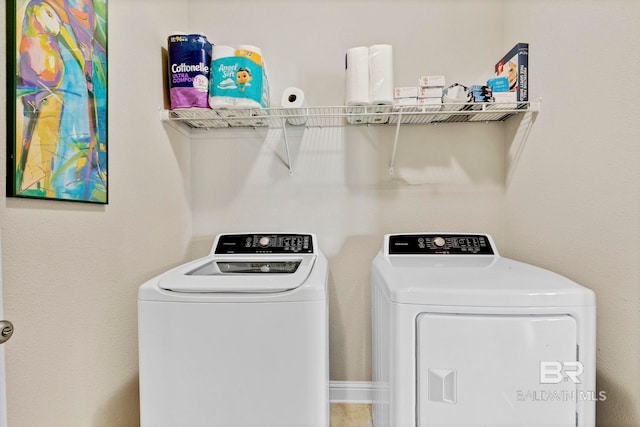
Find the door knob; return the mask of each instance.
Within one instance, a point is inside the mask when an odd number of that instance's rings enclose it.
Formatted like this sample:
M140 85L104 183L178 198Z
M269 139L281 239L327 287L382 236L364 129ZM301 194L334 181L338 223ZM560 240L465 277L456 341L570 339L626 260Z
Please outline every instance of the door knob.
M0 344L4 343L10 339L14 331L14 329L13 325L10 321L6 320L0 320Z

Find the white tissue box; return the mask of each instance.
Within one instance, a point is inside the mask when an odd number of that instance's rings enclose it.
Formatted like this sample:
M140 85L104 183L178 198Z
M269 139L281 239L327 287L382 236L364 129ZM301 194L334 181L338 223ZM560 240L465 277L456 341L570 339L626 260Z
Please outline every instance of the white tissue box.
M398 99L403 98L417 98L418 94L418 88L414 86L412 87L395 87L394 92L394 98Z
M420 87L418 90L418 98L440 98L444 95L443 94L444 87Z
M427 106L434 106L439 107L442 103L442 99L440 98L420 98L416 101L418 101L418 105Z
M444 87L445 85L445 77L443 76L430 76L426 75L428 76L421 76L418 81L418 86L423 87L437 87L439 86Z
M418 105L418 100L417 96L412 98L398 98L394 99L394 105L397 106L404 106L411 105L413 106Z
M494 101L497 103L516 103L517 101L517 92L494 92L493 95Z

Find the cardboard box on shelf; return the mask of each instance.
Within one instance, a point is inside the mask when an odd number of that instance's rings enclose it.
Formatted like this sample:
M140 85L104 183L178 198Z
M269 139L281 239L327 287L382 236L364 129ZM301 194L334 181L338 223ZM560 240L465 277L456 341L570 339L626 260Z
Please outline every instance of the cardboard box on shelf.
M529 48L528 43L518 43L499 61L495 65L495 77L507 77L509 84L509 90L517 93L517 101L521 102L528 101L528 64Z

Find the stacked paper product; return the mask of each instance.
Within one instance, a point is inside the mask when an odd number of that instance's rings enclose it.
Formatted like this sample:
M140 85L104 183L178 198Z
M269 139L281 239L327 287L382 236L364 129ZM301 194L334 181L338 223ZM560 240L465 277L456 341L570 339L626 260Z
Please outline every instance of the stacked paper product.
M437 75L432 76L426 75L418 78L417 86L396 87L394 93L394 111L402 113L401 119L403 123L427 123L433 121L436 116L431 114L423 114L427 112L439 111L441 107L445 78ZM398 114L392 118L392 122L397 122ZM406 115L403 113L412 113L413 112L417 113Z
M420 102L423 107L423 111L437 111L441 110L442 104L442 98L444 94L445 82L445 77L442 75L423 75L418 80L418 97ZM438 120L438 116L434 115L430 115L430 121Z
M443 95L444 87L419 87L418 90L418 98L436 98L441 99Z
M174 32L168 39L169 79L171 109L188 108L208 108L208 89L209 85L212 45L203 34L189 34L182 32Z
M390 123L396 123L400 120L404 123L413 124L424 123L428 123L434 120L434 115L423 113L429 111L439 111L441 103L441 98L437 97L426 98L418 96L422 88L417 86L407 86L405 87L396 87L394 91L394 110L395 114L390 118Z
M418 80L418 87L440 87L444 88L446 84L445 83L445 77L441 75L434 75L432 76L427 75L421 76Z
M214 45L212 49L211 70L211 77L209 81L209 107L215 110L219 117L227 119L230 126L267 126L266 113L263 109L269 107L270 94L265 62L260 48L250 45L240 45L235 47L220 45Z
M395 114L390 117L390 123L397 123L400 117L403 123L413 123L417 118L417 114L408 114L411 113L416 113L418 110L417 96L418 92L418 86L399 86L394 88L394 93L393 110Z
M394 88L394 99L398 99L417 98L418 96L418 86L401 86Z
M380 44L367 47L356 47L348 49L345 58L345 105L347 106L348 122L353 124L368 123L385 123L389 121L389 114L392 110L394 98L393 73L393 50L391 45L385 44Z

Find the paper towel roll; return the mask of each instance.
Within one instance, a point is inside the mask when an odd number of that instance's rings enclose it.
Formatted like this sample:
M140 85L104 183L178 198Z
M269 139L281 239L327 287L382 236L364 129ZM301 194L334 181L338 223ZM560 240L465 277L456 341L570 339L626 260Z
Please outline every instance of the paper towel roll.
M370 87L370 103L374 105L392 105L394 97L393 68L393 51L391 45L382 44L380 45L374 45L369 48Z
M369 103L369 48L365 47L355 47L347 50L345 60L345 105L349 106L366 105Z
M369 97L371 106L369 111L376 114L367 121L370 123L386 123L389 119L389 115L385 114L391 111L390 107L393 103L394 95L393 68L393 50L391 45L384 44L374 45L369 48L369 63L370 81L369 85L370 91Z
M221 73L213 71L218 65L216 61L221 59L235 56L235 48L224 45L214 45L212 48L211 75L209 94L209 106L213 109L226 108L235 107L235 98L226 96L219 95L226 84L231 82L226 79L221 78Z
M283 109L283 114L291 116L297 116L295 117L288 117L287 120L291 125L303 125L307 122L308 108L306 108L306 104L304 92L300 89L296 87L288 87L283 92L281 100L281 105Z

